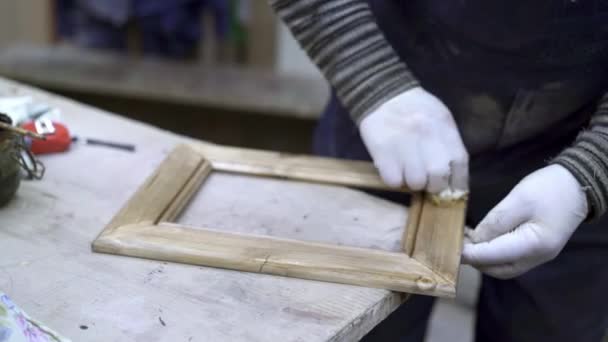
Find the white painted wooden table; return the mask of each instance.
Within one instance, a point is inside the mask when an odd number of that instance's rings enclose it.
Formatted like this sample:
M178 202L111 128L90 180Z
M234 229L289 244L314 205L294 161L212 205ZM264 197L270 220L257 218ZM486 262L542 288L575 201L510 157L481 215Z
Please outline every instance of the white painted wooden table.
M401 295L382 290L183 265L92 253L90 243L141 182L176 144L185 138L47 93L0 79L0 94L30 94L38 101L44 101L62 109L66 123L75 135L135 144L138 150L134 153L76 143L69 152L42 158L48 169L43 181L25 182L10 205L0 210L0 290L6 292L30 314L75 341L356 341L388 315L400 303ZM183 215L179 222L257 233L386 249L396 249L407 216L405 208L351 189L218 174L213 176Z

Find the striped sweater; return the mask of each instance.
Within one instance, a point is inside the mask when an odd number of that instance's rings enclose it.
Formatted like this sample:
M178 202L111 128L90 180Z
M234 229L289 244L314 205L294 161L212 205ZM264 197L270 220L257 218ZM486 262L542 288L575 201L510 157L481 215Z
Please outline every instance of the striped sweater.
M272 6L287 25L308 55L318 66L356 122L358 122L385 102L400 93L419 85L418 81L390 45L377 25L371 10L366 0L269 0ZM587 194L591 218L598 218L606 212L608 205L608 93L602 100L595 115L591 121L589 129L580 134L575 142L552 161L567 168L582 185Z

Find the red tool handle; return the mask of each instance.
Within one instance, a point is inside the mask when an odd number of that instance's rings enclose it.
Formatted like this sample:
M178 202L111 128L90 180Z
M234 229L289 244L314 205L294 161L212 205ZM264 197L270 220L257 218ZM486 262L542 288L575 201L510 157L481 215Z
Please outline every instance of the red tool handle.
M53 133L38 132L36 127L35 122L29 122L22 125L24 129L37 133L42 134L46 137L46 140L40 140L32 139L30 148L33 154L37 155L63 152L69 149L71 142L70 134L66 126L60 123L52 122L54 129Z

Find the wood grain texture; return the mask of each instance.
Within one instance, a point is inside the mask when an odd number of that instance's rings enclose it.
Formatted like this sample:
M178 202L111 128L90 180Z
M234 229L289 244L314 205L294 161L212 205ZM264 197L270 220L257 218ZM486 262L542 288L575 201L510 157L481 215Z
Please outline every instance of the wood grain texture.
M195 171L172 202L166 209L158 221L172 221L176 220L193 196L199 189L200 187L212 172L212 166L210 162L203 159L202 163L197 167ZM198 153L191 150L190 153ZM174 151L178 151L179 148Z
M199 143L192 146L212 162L215 171L247 174L257 176L282 178L286 179L344 186L381 190L397 191L398 190L389 187L382 181L375 166L370 162L342 160L336 159L258 150L222 146L211 144ZM407 191L407 189L403 188L398 191Z
M171 152L154 173L128 202L93 244L93 251L205 266L380 288L403 292L440 296L454 296L461 249L464 218L464 201L438 206L422 195L414 195L411 216L402 239L403 249L413 254L391 252L246 234L230 233L206 229L196 229L164 222L176 219L196 190L212 171L225 171L257 176L265 176L341 185L386 189L372 164L306 156L287 155L275 152L250 150L206 144L180 145Z
M408 211L408 217L402 240L402 249L407 255L412 256L421 215L424 202L424 194L417 193L412 195L411 204Z
M447 297L455 296L455 286L441 278L436 277L430 269L405 254L375 250L285 239L273 237L229 233L205 229L195 229L168 223L156 225L125 226L98 240L96 250L100 252L182 263L307 279L389 289L396 291Z
M458 201L437 205L432 202L426 195L425 197L419 222L412 256L418 261L432 269L437 275L444 278L453 284L456 284L457 280L463 241L464 227L464 223L466 211L466 201Z
M180 145L175 148L114 217L101 234L110 234L117 228L125 225L138 224L155 224L163 217L169 208L170 213L167 217L173 217L178 208L174 208L173 202L178 198L178 202L185 202L182 193L187 185L192 183L192 178L196 175L201 178L200 169L205 163L205 159L186 145ZM210 167L205 167L204 170L210 171Z

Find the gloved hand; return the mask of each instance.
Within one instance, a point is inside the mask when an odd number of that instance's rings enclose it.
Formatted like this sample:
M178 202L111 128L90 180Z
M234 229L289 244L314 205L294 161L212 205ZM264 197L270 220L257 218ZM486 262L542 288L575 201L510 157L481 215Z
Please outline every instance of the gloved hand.
M506 279L518 276L533 268L550 260L557 256L571 236L588 214L587 198L581 186L571 173L561 165L550 165L534 172L522 180L482 221L475 230L467 232L463 252L463 262L472 265L488 275L502 279Z
M359 127L362 138L382 178L387 185L394 187L405 185L412 190L418 191L425 189L432 194L448 190L468 191L468 155L449 109L437 98L420 87L416 87L400 94L385 103L361 121Z

